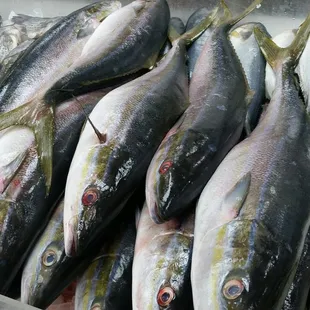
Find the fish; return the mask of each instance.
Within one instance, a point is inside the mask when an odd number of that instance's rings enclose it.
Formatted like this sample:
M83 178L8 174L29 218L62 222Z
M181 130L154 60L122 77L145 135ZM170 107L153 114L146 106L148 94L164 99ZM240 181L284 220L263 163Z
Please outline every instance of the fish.
M276 36L271 39L280 47L285 48L289 46L293 41L296 35L297 29L290 29L292 30L287 30ZM266 67L266 75L265 82L266 94L266 98L269 99L271 98L276 85L276 77L274 72L269 64L267 62Z
M16 47L8 53L6 57L3 60L0 66L0 78L2 78L10 69L15 62L30 46L35 40L36 39L31 39L23 42Z
M310 60L310 40L308 40L308 41L302 55L301 56L299 63L296 69L296 73L298 74L304 100L307 107L308 114L310 111Z
M157 60L159 52L165 41L167 36L167 32L170 19L170 11L166 0L136 0L109 15L96 30L84 47L80 56L54 84L44 95L44 101L51 104L62 101L73 93L74 95L81 94L90 90L108 85L116 79L120 77L126 76L144 69L149 69L153 68Z
M211 14L208 18L191 33L186 33L174 41L173 47L157 66L150 72L110 92L96 105L84 127L70 167L65 191L64 230L66 255L71 256L79 255L93 242L106 226L124 207L123 201L144 178L150 162L155 152L165 135L182 114L188 106L188 81L186 65L186 45L204 30L201 26L208 27L215 15Z
M23 26L11 25L7 25L9 26L1 27L0 30L0 64L10 52L12 50L15 48L26 39L26 30Z
M134 216L130 216L129 220L121 225L113 237L107 242L103 242L103 247L99 256L94 260L90 264L83 274L78 280L75 295L75 309L83 310L98 309L128 310L132 308L131 294L132 292L132 268L136 235L136 230Z
M30 39L36 39L40 37L62 19L62 17L43 18L39 17L31 16L23 14L13 14L15 15L11 16L10 21L15 25L20 25L26 27L27 37Z
M185 26L183 22L180 18L176 17L172 17L170 20L169 26L174 28L176 32L180 35L184 34L185 32ZM167 39L166 42L159 53L159 54L158 58L160 59L169 52L169 51L172 47L172 45L169 39Z
M230 34L230 39L242 65L250 88L254 93L252 101L249 104L245 122L245 130L247 135L250 135L256 126L259 120L262 111L262 107L265 102L265 75L266 61L256 41L253 31L254 27L258 27L270 36L267 31L264 25L260 23L246 23L237 27Z
M276 87L264 116L250 136L232 149L222 162L204 189L197 204L195 225L191 277L194 305L195 310L206 309L271 309L276 310L281 309L295 275L310 223L309 198L310 194L309 161L309 122L304 102L299 96L300 88L294 77L294 71L305 45L310 32L310 14L301 26L292 45L285 49L280 48L263 32L258 28L253 29L255 36L266 59L276 73Z
M229 14L225 13L223 18L219 17L217 21L213 21L211 26L218 25L206 42L202 52L198 60L190 83L189 94L190 105L179 120L166 135L153 158L147 173L146 188L146 199L151 217L157 223L162 223L180 215L192 205L199 195L217 167L229 151L239 140L244 124L248 100L251 94L239 60L228 38L228 32L230 28L253 10L260 0L254 2L244 12L235 19L227 18Z
M0 132L0 225L1 229L0 240L0 293L5 294L21 265L27 257L29 251L44 227L55 207L64 190L65 186L67 173L77 144L82 126L86 116L107 91L103 90L74 98L55 108L55 129L53 179L50 193L46 196L46 188L36 148L35 138L30 128L21 126L14 126ZM79 100L80 105L75 101Z
M46 188L50 189L52 174L52 161L54 128L53 123L54 106L47 104L41 99L46 90L52 85L54 80L57 80L62 71L81 54L83 47L89 39L102 20L113 11L117 10L120 6L120 2L108 2L102 1L85 7L74 12L64 18L33 43L32 48L27 50L10 69L10 74L6 75L0 82L0 130L16 125L27 126L31 128L35 135L40 161L45 178ZM69 99L73 99L71 95Z
M310 276L310 232L308 231L304 245L301 258L300 259L294 279L284 303L282 310L296 310L300 309L304 310L308 308L306 307L310 286L310 284L308 280Z
M133 286L132 301L134 310L187 309L193 309L192 302L190 279L191 259L194 233L194 212L192 212L181 219L174 219L163 224L158 225L153 222L149 215L146 203L142 210L140 220L138 225L132 274L133 278Z
M143 205L144 198L139 186L139 190L136 191L126 204L127 209L117 217L107 229L108 238L108 242L103 242L103 238L98 238L96 245L88 249L83 255L76 257L69 257L65 255L63 218L64 210L64 201L62 196L62 198L48 223L48 224L29 255L23 269L21 285L21 302L43 309L46 309L63 291L67 286L79 277L82 277L95 259L102 260L100 250L109 244L111 239L115 239L114 243L117 242L116 235L120 238L127 236L127 240L130 241L130 237L135 235L135 225L133 225L134 231L133 235L129 236L130 226L134 221L134 211ZM129 248L123 247L124 250ZM121 282L116 283L121 285ZM88 295L87 298L92 297Z

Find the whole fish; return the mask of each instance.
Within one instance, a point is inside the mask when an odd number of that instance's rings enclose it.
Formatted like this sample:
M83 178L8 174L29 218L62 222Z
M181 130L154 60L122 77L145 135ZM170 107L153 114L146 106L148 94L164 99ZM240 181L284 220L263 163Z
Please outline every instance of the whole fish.
M64 229L66 254L70 256L78 255L83 252L86 247L94 241L104 228L120 211L124 206L122 202L144 178L151 159L163 138L168 131L182 114L188 106L188 82L186 64L186 45L204 29L198 26L193 33L186 33L180 38L176 40L173 47L155 69L139 78L116 89L103 98L96 106L90 116L91 122L87 122L81 134L80 140L70 167L65 192ZM206 27L213 21L214 13L204 21Z
M282 310L303 310L307 309L306 307L310 286L309 277L310 279L310 232L308 231L307 237L304 245L303 250L294 279L284 303Z
M68 68L66 73L51 87L44 97L44 100L50 103L57 103L70 96L70 93L79 94L108 84L115 79L137 72L143 69L153 68L156 62L160 50L166 40L168 27L170 18L170 11L166 0L136 0L113 13L104 20L91 37L83 49L81 56Z
M52 173L52 166L53 140L54 130L53 121L54 107L44 103L40 98L66 68L81 54L83 47L97 27L100 25L100 21L120 6L119 2L112 2L108 3L103 1L88 6L76 11L62 19L35 42L11 68L11 72L2 79L0 85L0 130L16 125L29 126L34 132L35 136L42 169L45 175L46 188L50 188Z
M262 111L262 107L265 102L265 75L266 61L258 45L253 32L254 27L257 27L266 33L268 33L264 25L260 23L246 23L233 30L230 34L230 39L241 62L243 68L250 88L254 93L253 97L248 107L245 124L245 129L248 136L253 131L257 124Z
M266 76L265 80L266 88L266 96L269 100L271 98L276 86L276 77L275 73L269 64L267 62L266 67ZM297 30L293 29L294 30L288 30L272 38L273 41L280 47L285 48L289 46L293 41L296 35Z
M173 27L179 35L180 35L184 34L185 30L185 26L183 22L180 18L176 17L172 17L170 20L169 27ZM172 47L172 45L169 39L167 39L159 54L159 59L166 55Z
M1 27L0 30L0 63L2 63L3 59L15 48L27 38L26 35L26 30L23 26L13 25L7 25L9 26Z
M304 98L308 113L310 112L310 41L309 38L306 46L300 59L299 64L296 69L297 73L299 76L300 83Z
M132 275L133 275L133 288L132 301L134 310L179 309L186 310L193 309L192 304L190 280L190 273L194 226L194 213L182 219L175 219L160 225L155 224L151 219L148 212L147 206L145 203L140 219L137 232L137 238L136 242Z
M106 91L99 91L78 97L80 105L73 99L64 103L56 108L54 152L53 180L50 195L46 196L46 188L36 148L35 138L31 130L27 127L11 127L0 133L0 205L1 209L0 216L0 225L1 229L0 240L0 292L5 293L27 255L28 251L40 233L53 209L55 203L64 190L68 169L77 144L86 113L89 113Z
M227 19L227 14L212 24L215 28L205 45L196 65L190 85L190 105L181 118L167 134L154 156L147 173L146 190L146 198L151 217L155 222L160 223L178 216L188 209L199 195L217 167L228 152L239 140L244 124L247 100L249 89L241 65L228 37L228 32L232 26L252 11L261 0L256 0L241 15L234 19Z
M227 310L246 309L281 309L294 277L310 224L310 210L309 206L310 192L309 145L310 124L304 103L299 95L300 88L295 79L294 71L310 32L310 14L297 33L295 41L289 48L281 49L261 30L255 28L254 33L265 57L276 73L276 87L264 116L250 136L234 148L222 162L202 192L196 210L195 233L191 274L195 310L206 309L223 309Z
M99 256L92 262L79 279L77 283L75 298L75 310L107 309L120 310L128 310L132 309L131 292L132 294L132 266L134 254L134 250L136 235L136 230L134 217L131 217L131 220L119 226L119 230L111 240L104 244L103 248Z
M43 309L47 308L76 277L82 275L90 265L94 258L98 257L99 252L103 244L102 239L99 238L96 246L89 249L82 256L76 257L69 257L65 255L63 221L64 201L62 200L59 204L47 226L37 242L28 258L23 271L22 279L21 302ZM133 214L135 209L143 204L143 196L140 191L136 191L126 205L128 210L115 219L115 221L107 228L109 239L114 238L121 228L122 232L130 220L133 223Z
M23 42L16 47L7 54L7 55L3 60L0 66L0 78L2 78L10 69L15 62L28 48L35 40L33 39L31 40L27 40Z
M35 39L40 37L47 31L57 23L61 20L62 17L44 18L43 18L21 14L16 14L10 18L10 21L15 25L20 25L25 27L26 29L27 35L29 39Z

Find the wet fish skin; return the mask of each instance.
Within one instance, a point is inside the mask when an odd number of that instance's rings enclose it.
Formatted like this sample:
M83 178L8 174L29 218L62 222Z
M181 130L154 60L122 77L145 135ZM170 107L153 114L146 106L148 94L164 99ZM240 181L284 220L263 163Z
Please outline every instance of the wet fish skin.
M22 55L34 41L34 39L30 40L28 40L23 42L17 46L17 47L10 51L8 55L4 58L1 64L0 73L0 78L3 78L17 60L18 58L22 56Z
M308 231L304 245L303 250L293 282L289 290L289 292L285 300L282 310L302 310L307 309L306 305L307 303L308 295L310 287L310 284L308 280L310 276L310 232Z
M207 41L197 63L190 85L190 105L182 117L168 133L155 154L148 170L146 185L146 198L152 219L156 222L160 223L181 215L197 198L217 167L231 148L238 142L244 125L248 92L245 77L240 63L228 38L229 25L225 24L215 28Z
M13 25L7 25L9 26L1 27L0 30L0 64L6 56L15 48L27 38L26 35L26 30L23 26Z
M84 48L82 54L68 70L66 74L57 81L49 90L44 97L44 100L49 103L60 102L70 96L70 92L62 90L69 90L75 94L79 94L101 87L122 76L126 76L130 74L146 68L152 68L155 64L160 50L166 40L170 14L169 7L166 0L137 0L113 13L102 22Z
M133 292L132 297L133 309L138 310L161 310L163 305L161 297L165 293L169 294L168 302L163 309L193 309L190 282L190 273L194 226L194 213L188 214L183 219L175 219L160 225L155 224L150 217L146 203L142 211L138 227L133 267Z
M215 28L211 25L208 29L206 29L204 33L189 47L188 52L188 61L189 73L189 77L191 80L193 74L196 63L202 51L204 45L207 40L211 35L214 29ZM191 29L197 25L207 16L211 13L212 9L205 8L201 8L201 9L196 10L189 18L187 22L186 28L186 32L187 31Z
M67 181L65 196L65 215L64 219L66 255L79 255L96 237L123 207L121 201L144 177L152 157L164 136L188 106L188 82L186 68L186 51L185 42L182 40L177 43L158 66L150 72L135 80L111 92L100 101L94 109L90 116L92 122L102 135L104 141L100 142L92 127L87 122L83 131L71 165ZM98 200L86 209L83 202L93 190Z
M25 27L27 32L27 35L29 39L35 39L40 37L41 36L52 27L62 19L62 17L43 18L22 14L18 14L13 16L12 15L11 22L15 25L20 25Z
M132 279L132 268L136 235L136 230L134 218L132 215L129 221L123 223L110 241L104 243L103 249L97 258L93 261L78 280L77 285L75 299L75 309L84 310L92 309L96 305L100 309L127 310L132 309L131 295Z
M255 30L259 35L260 44L275 67L276 77L276 88L263 118L250 136L234 148L225 158L202 192L196 210L195 235L192 264L191 279L193 286L193 296L195 309L256 309L281 309L294 277L310 222L309 203L310 182L309 177L309 123L304 104L299 96L299 87L295 82L294 69L304 43L304 38L310 33L310 15L300 31L299 41L291 49L280 53L272 52L280 58L272 58L264 44L268 44L271 50L275 48L261 31Z
M248 135L253 131L257 124L262 111L262 106L265 100L265 75L266 61L257 43L252 28L257 27L269 35L264 25L260 23L246 23L239 26L230 33L230 39L238 56L244 70L248 83L249 87L254 93L253 97L248 107L245 124L245 129Z
M54 152L54 167L53 180L50 195L46 196L45 182L36 150L34 135L30 129L23 127L13 127L1 132L0 141L1 150L0 155L2 166L7 162L6 171L0 166L0 171L2 178L6 175L7 182L0 184L3 192L0 196L0 226L2 226L2 232L0 236L0 293L5 293L19 268L27 256L29 249L40 233L53 209L55 203L64 190L67 172L78 141L81 128L85 118L85 114L74 98L56 108ZM78 98L85 111L89 113L106 91L99 91L94 93L85 95ZM14 162L15 157L19 158L18 154L22 154L21 161ZM70 132L70 139L67 138Z

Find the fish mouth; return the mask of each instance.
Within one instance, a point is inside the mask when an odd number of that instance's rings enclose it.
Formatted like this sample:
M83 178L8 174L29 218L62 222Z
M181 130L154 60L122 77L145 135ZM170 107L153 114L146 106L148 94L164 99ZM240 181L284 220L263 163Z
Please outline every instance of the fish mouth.
M77 237L76 230L73 228L76 227L72 222L72 220L65 226L64 236L65 252L66 256L70 257L74 257L77 256Z

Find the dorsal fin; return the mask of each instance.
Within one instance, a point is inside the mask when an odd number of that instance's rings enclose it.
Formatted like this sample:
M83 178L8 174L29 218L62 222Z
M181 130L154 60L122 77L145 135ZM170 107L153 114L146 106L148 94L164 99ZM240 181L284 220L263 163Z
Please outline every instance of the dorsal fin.
M107 136L106 134L102 134L95 126L91 120L89 116L86 112L83 106L77 97L75 97L72 93L72 97L77 101L85 116L88 122L89 122L98 138L100 142L100 143L104 144L107 140Z

